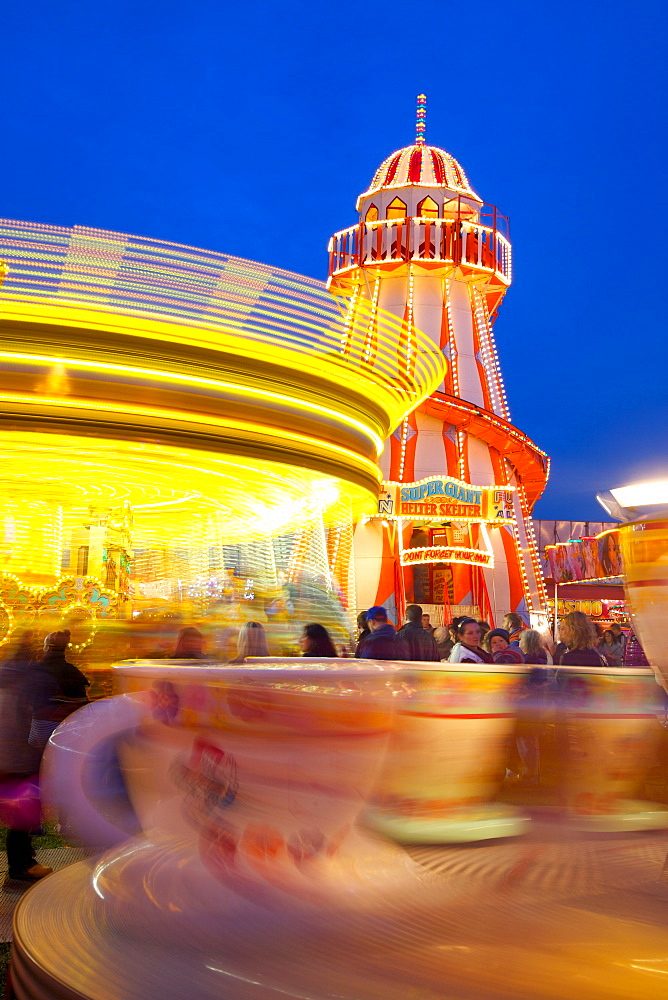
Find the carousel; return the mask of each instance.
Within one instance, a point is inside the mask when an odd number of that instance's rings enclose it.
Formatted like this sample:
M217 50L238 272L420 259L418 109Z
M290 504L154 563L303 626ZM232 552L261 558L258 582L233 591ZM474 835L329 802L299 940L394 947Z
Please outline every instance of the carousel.
M410 371L397 372L395 362L403 327L390 316L380 316L384 340L371 359L365 348L368 319L359 313L351 323L319 282L221 254L116 233L6 221L0 222L0 258L5 263L0 299L2 362L0 470L0 643L27 627L39 635L65 627L72 633L71 653L87 667L131 655L169 655L180 624L198 624L206 634L209 651L225 657L232 627L251 618L269 626L273 650L288 652L299 622L323 619L341 643L348 639L356 597L351 562L353 524L375 509L380 474L376 460L388 435L442 377L444 363L436 352L424 349Z

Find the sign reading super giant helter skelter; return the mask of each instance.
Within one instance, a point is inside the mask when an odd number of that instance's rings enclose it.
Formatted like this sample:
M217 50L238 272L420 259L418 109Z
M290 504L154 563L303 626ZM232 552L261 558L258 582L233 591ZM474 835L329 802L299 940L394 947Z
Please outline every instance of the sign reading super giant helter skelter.
M516 518L513 508L513 486L474 486L448 476L435 476L413 483L384 482L382 486L378 503L378 515L384 517L396 517L416 519L452 519L458 521L488 522L497 524L514 523Z
M514 487L504 486L476 486L448 476L432 476L417 482L409 483L386 482L382 484L378 505L378 516L384 520L404 520L415 528L410 545L400 544L399 562L401 566L453 563L492 569L494 565L494 556L487 528L496 525L502 526L517 523L513 503ZM432 544L424 544L422 535L429 538Z

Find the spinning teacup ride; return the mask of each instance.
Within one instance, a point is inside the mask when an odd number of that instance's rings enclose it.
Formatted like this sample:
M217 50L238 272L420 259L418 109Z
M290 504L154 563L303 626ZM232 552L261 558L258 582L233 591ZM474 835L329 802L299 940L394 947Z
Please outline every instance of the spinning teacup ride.
M354 824L377 777L403 690L402 676L394 664L344 660L302 665L295 659L252 667L185 666L181 663L137 661L116 667L117 697L89 705L59 728L49 746L44 769L44 794L56 809L64 832L103 852L95 861L69 867L46 880L18 909L12 969L16 997L136 997L181 995L189 989L196 997L314 995L316 964L302 960L295 970L292 957L296 940L318 949L345 947L336 934L363 915L373 924L400 899L411 909L441 902L441 885L399 849ZM344 965L331 973L345 979ZM58 935L48 930L57 921Z
M400 661L392 665L385 661L385 668L396 670L402 693L396 708L387 753L362 816L364 826L400 843L415 844L465 843L520 835L531 821L521 810L498 801L498 793L505 773L508 743L514 731L517 699L528 670L523 666L497 666L493 664L450 664ZM248 661L251 666L276 663L278 659L253 657ZM304 656L299 663L319 662Z
M57 810L65 832L99 851L96 857L53 874L29 892L16 910L12 971L13 993L21 1000L100 1000L190 996L233 1000L421 998L520 998L581 996L655 998L668 960L668 933L664 927L668 887L662 875L668 841L666 834L591 836L571 827L529 829L523 836L482 846L402 849L355 823L366 803L388 784L386 751L401 712L413 695L410 664L294 659L252 666L204 667L166 661L126 663L115 668L118 696L75 712L54 734L45 760L44 793Z
M498 801L498 792L504 777L508 743L514 731L517 695L527 671L524 667L498 666L483 664L405 664L402 671L407 695L398 707L386 759L364 815L366 825L400 842L430 844L459 843L517 836L525 831L530 820L521 810Z
M668 829L668 805L647 800L643 795L647 774L656 762L662 739L662 692L651 669L635 668L604 668L571 666L559 668L554 701L554 718L557 739L553 764L556 775L556 805L563 809L568 822L584 831L614 832Z

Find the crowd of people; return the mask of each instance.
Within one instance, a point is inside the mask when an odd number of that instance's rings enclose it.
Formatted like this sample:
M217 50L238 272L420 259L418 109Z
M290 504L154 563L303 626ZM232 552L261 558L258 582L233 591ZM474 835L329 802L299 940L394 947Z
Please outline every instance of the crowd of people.
M406 607L404 624L395 629L385 607L375 606L357 616L358 635L355 649L336 644L325 626L316 622L307 623L297 641L300 655L306 657L345 657L353 654L356 658L427 662L525 664L550 667L568 664L617 667L622 665L627 641L620 625L614 624L600 633L594 622L581 612L570 612L561 622L556 643L549 634L528 628L518 613L507 613L500 628L491 628L488 622L470 617L459 617L447 626L432 626L430 616L416 603ZM237 635L236 654L226 662L239 665L249 658L270 656L269 644L264 626L255 620L242 624ZM194 626L181 629L173 653L173 659L207 659L204 635Z
M470 617L458 617L448 626L431 626L430 618L419 605L412 604L407 606L404 626L395 630L384 607L376 605L358 616L359 636L355 656L365 658L460 663L475 663L526 664L549 667L564 665L622 666L627 640L620 625L614 624L600 634L597 625L582 612L571 612L561 620L556 645L550 634L527 627L518 613L506 613L501 627L491 629L488 622Z

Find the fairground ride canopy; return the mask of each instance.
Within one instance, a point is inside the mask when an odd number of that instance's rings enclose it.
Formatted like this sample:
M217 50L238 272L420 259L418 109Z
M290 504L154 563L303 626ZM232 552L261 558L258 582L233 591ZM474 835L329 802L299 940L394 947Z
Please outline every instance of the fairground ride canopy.
M206 523L222 542L286 531L316 515L331 521L374 511L380 477L376 459L388 434L442 381L444 361L429 340L416 331L418 346L409 365L397 362L405 353L402 324L390 315L374 316L375 340L369 340L369 318L358 310L351 324L322 284L301 276L214 252L117 233L79 227L67 228L0 220L0 259L8 268L0 292L1 359L0 515L14 547L28 513L66 525L82 523L92 509L133 511L135 539L149 545L187 534Z

